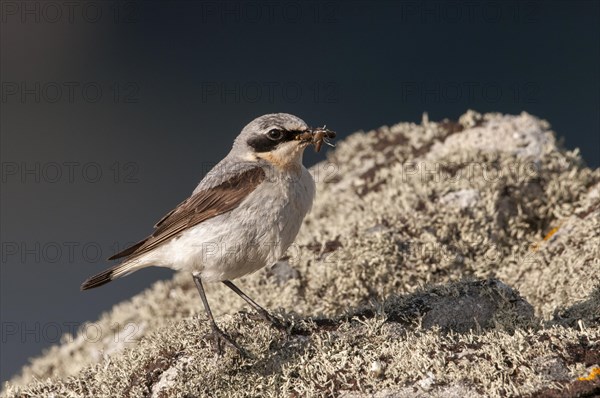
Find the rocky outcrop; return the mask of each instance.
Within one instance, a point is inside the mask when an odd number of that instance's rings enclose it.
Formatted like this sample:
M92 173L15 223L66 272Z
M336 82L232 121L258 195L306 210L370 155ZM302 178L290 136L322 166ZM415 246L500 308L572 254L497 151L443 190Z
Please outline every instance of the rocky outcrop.
M240 280L239 287L292 325L285 333L255 319L239 298L220 285L209 287L209 299L221 325L253 355L245 360L231 350L216 358L205 335L209 330L191 277L182 274L158 283L101 317L94 325L102 337L90 339L85 328L30 363L19 376L5 385L5 396L229 396L459 397L499 396L594 396L600 389L600 325L600 171L586 168L576 151L568 151L557 145L549 124L530 115L479 114L470 110L457 121L405 123L347 137L312 171L317 181L317 200L295 243L277 265Z

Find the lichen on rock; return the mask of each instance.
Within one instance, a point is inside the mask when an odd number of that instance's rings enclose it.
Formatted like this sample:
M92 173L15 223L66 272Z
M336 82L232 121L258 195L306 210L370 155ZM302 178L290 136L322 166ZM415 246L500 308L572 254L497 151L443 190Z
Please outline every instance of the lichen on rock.
M480 114L470 110L457 121L405 123L351 135L339 143L325 161L311 168L317 182L317 199L294 244L275 266L241 279L239 286L261 304L297 326L285 334L253 319L241 300L219 284L208 287L208 296L219 323L255 356L244 360L231 350L218 359L211 350L206 320L190 275L178 273L172 280L160 281L132 299L118 305L96 322L105 338L90 342L81 331L32 361L20 375L5 385L4 396L227 396L344 396L348 397L483 396L557 396L600 392L598 380L583 380L600 361L600 172L586 167L577 152L559 147L548 123L526 113L518 115ZM123 329L113 330L114 325L135 328L134 339L122 341Z

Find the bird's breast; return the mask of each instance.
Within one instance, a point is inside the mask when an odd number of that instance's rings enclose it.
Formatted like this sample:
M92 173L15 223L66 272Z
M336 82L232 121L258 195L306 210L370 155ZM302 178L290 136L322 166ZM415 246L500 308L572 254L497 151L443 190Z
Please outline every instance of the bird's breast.
M315 190L315 185L312 177L306 169L302 167L302 171L298 176L271 175L264 181L236 208L230 212L218 216L199 225L194 232L186 234L186 240L181 245L187 247L191 242L195 250L193 263L185 266L202 270L203 280L212 281L233 279L254 272L267 265L272 265L283 256L296 237L305 216L312 206Z
M277 261L284 253L294 240L305 216L311 208L315 192L314 180L308 171L303 166L299 174L273 173L250 195L247 201L240 206L240 212L245 212L245 217L248 221L245 226L249 230L254 231L255 238L258 243L270 248L270 252L267 261Z

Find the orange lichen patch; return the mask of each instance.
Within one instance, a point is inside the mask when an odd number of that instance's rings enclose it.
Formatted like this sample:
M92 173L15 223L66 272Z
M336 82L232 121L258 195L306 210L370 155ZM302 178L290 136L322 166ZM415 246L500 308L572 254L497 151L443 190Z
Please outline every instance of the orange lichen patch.
M600 378L600 368L598 367L594 367L588 376L584 377L579 377L578 380L581 381L592 381L597 378Z
M543 241L547 241L551 239L554 234L560 229L561 225L560 224L552 229L544 236ZM538 251L541 245L541 242L537 242L532 244L531 245L530 250L534 252Z
M547 241L559 230L560 226L560 225L556 227L549 231L547 235L542 239L545 241Z

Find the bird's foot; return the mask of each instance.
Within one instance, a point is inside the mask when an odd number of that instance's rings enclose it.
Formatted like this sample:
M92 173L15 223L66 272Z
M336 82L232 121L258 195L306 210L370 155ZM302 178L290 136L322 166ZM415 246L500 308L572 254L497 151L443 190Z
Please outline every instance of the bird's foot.
M290 326L288 322L282 321L278 318L268 312L269 311L263 310L258 310L257 313L258 317L263 320L270 323L272 327L282 331L286 331L288 330Z
M247 351L243 348L231 337L215 325L212 325L212 331L208 334L212 337L214 344L213 348L215 352L218 356L223 356L224 349L222 344L223 342L227 344L231 347L238 351L238 352L242 358L248 359L252 357Z

